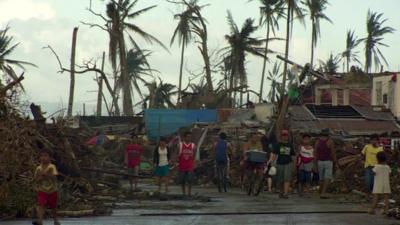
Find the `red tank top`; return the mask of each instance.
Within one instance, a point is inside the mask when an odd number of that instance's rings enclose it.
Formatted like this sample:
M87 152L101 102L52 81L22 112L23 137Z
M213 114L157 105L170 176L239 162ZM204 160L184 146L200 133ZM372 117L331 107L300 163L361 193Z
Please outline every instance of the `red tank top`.
M332 161L331 152L331 150L329 146L328 145L328 140L319 140L318 143L316 151L317 151L318 160L321 161Z
M194 143L191 143L187 144L182 142L181 144L180 142L180 146L179 165L179 171L184 172L192 172L194 168L195 151L194 150Z

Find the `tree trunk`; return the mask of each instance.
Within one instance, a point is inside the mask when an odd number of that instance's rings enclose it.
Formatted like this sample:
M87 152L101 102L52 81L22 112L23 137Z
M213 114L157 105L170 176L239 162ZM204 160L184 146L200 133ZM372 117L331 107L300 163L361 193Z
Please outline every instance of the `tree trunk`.
M350 70L350 65L349 67L350 62L350 58L348 57L346 58L347 64L347 71L349 74Z
M98 87L99 85L97 100L97 108L96 110L97 116L101 116L102 112L102 105L103 87L103 80L102 76L99 76L98 81ZM104 72L105 53L106 52L103 52L102 61L101 70Z
M265 76L266 71L266 67L268 51L269 38L270 32L270 23L268 20L267 25L267 29L266 44L265 48L264 59L262 73L260 88L260 90L259 94L260 94L259 98L259 102L262 102L263 98L263 92Z
M178 94L177 104L179 108L180 108L179 104L181 103L182 89L183 70L184 59L185 45L183 41L182 45L181 56L180 68L179 77Z
M312 20L312 31L311 52L310 67L311 69L315 68L313 67L314 63L313 65L314 61L314 53L315 43L313 42L317 41L313 38L315 38L315 34L316 30L314 29L316 29L314 25L314 17Z
M116 70L114 68L113 70L114 81L113 94L113 101L111 105L111 109L112 111L115 106L114 115L116 116L120 116L120 110L118 102L119 96L119 92L117 92L117 85L118 75Z
M281 106L277 120L276 127L276 135L279 139L281 131L283 128L286 112L288 101L285 100L286 79L287 77L288 64L285 60L284 67L284 69L282 81L282 86L280 96L281 102ZM290 36L291 15L291 4L289 0L287 12L286 37L285 59L288 59L289 52Z
M119 36L119 49L120 57L121 80L122 84L123 100L123 112L124 116L133 116L133 105L132 100L131 83L129 77L129 75L127 69L127 64L125 44L123 32L122 30Z
M210 59L208 53L207 39L207 35L205 32L202 37L202 49L200 50L202 54L204 61L205 65L206 79L209 93L213 93L214 89L213 88L212 76L211 71Z
M70 76L70 80L69 99L68 104L67 115L68 117L72 117L73 107L74 98L75 78L75 59L76 47L76 43L77 37L78 27L75 27L73 31L72 42L71 52Z

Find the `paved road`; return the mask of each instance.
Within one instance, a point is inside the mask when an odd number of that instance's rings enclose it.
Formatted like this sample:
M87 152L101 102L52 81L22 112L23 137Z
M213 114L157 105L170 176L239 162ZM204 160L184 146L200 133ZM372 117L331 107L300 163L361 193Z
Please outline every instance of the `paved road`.
M187 200L163 201L130 201L119 204L119 209L115 210L113 215L109 217L83 218L68 218L62 219L62 224L67 225L77 224L82 225L178 225L236 224L240 225L244 224L301 225L400 225L400 221L391 220L379 215L373 216L363 213L366 209L365 203L357 202L354 197L337 195L329 200L320 200L315 196L299 197L294 195L289 199L281 200L276 195L268 194L264 194L258 197L249 197L237 190L227 194L218 194L212 189L197 189L196 191L212 198L211 202ZM8 221L0 222L1 225L19 225L30 224L29 220L20 220L18 221ZM46 221L46 225L52 224L52 221Z

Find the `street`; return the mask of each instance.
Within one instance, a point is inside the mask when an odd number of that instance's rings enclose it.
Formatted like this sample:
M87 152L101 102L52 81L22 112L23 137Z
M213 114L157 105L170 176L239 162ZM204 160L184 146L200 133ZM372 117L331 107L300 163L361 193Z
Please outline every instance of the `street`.
M373 216L365 213L368 205L364 202L359 201L357 196L333 195L331 199L325 200L321 200L314 194L302 197L293 194L289 199L279 199L276 194L272 194L264 193L260 196L254 197L250 197L246 195L239 190L235 189L226 194L221 194L217 193L215 188L196 188L194 193L201 193L201 196L206 196L210 197L210 201L205 201L204 198L200 198L177 200L168 200L162 199L157 201L141 200L128 201L117 204L112 216L107 217L65 218L61 219L62 224L69 225L75 224L84 225L140 225L145 224L152 225L169 224L178 225L235 224L239 225L244 224L301 225L363 225L367 224L386 225L400 225L400 222L386 218L378 214ZM0 222L1 225L19 225L30 224L31 220L19 220L17 221L6 221ZM179 193L178 187L173 187L171 193ZM51 220L46 220L45 225L53 224Z

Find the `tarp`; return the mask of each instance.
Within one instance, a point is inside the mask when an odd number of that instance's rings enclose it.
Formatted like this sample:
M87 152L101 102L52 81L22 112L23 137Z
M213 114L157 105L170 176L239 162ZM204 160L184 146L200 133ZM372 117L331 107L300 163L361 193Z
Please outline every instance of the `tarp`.
M217 122L217 110L182 110L160 109L149 109L145 111L145 124L148 137L152 140L154 140L161 136L166 136L172 134L176 132L181 128L190 126L196 123L213 123Z

